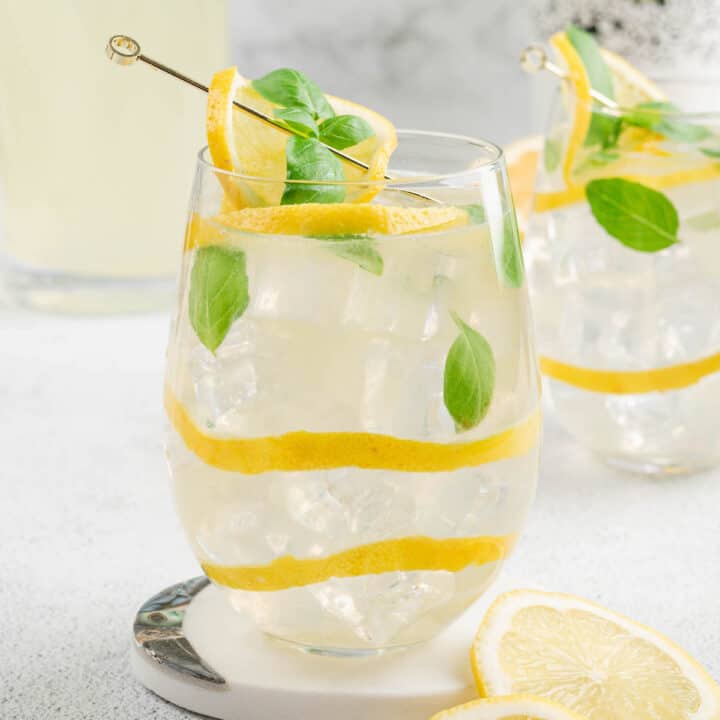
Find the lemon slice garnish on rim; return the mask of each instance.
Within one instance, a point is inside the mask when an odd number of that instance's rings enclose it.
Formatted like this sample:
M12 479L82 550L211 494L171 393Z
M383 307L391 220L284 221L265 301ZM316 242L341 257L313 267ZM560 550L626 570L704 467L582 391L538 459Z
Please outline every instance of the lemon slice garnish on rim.
M510 695L473 701L449 709L436 714L429 720L586 720L582 716L555 702L542 698L524 695Z
M206 218L196 214L192 217L188 227L186 250L207 245L233 245L232 230L247 233L340 237L350 235L397 235L444 230L471 224L472 219L466 210L451 206L435 206L423 208L415 208L359 203L334 203L328 204L309 203L304 204L269 207L247 208Z
M549 698L592 720L714 720L720 716L720 688L708 673L681 648L659 633L632 620L581 598L570 595L530 590L519 590L501 595L489 609L480 627L471 652L471 660L480 694L490 696L523 693Z
M215 73L209 87L206 124L209 152L215 166L233 173L276 181L286 177L286 144L289 133L282 129L274 127L233 106L233 100L237 100L272 117L277 105L264 98L253 88L250 80L240 75L234 66ZM368 170L342 160L346 181L350 183L375 182L383 180L389 159L397 144L395 129L390 121L372 110L347 100L326 95L328 101L338 115L347 114L358 116L367 121L376 134L342 151L368 165ZM226 176L220 176L230 203L237 208L252 206L279 205L284 188L283 182L252 182ZM348 190L347 199L356 202L366 201L372 198L377 190L367 186Z
M369 234L393 235L442 230L467 224L469 220L468 212L460 208L448 206L417 208L390 206L362 203L344 203L322 204L307 203L263 208L248 208L219 216L216 221L223 226L247 232L311 236Z

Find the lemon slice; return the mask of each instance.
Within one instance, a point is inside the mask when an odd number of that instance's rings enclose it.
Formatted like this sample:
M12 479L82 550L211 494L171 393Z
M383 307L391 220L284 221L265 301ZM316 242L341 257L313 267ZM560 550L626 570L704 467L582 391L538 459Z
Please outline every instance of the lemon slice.
M573 118L563 166L563 172L566 183L570 186L574 184L572 173L589 128L592 112L591 83L582 59L565 32L555 33L550 42L565 63L573 90ZM665 94L641 72L617 54L602 48L600 53L612 76L615 100L621 108L629 108L641 102L667 100ZM655 134L650 131L642 129L632 129L622 146L628 147L628 139L633 146L640 144L647 144L648 139L655 138Z
M519 695L481 699L448 709L433 716L430 720L586 720L581 716L557 703L538 697Z
M234 107L233 100L237 100L272 117L274 109L278 106L262 97L251 85L251 81L239 74L236 68L231 67L214 74L209 88L206 125L209 151L214 164L221 169L248 176L277 180L286 176L286 163L285 148L289 133L281 128L274 127L255 117ZM346 182L377 181L383 179L389 159L397 144L395 129L391 122L376 112L347 100L327 95L327 99L337 114L353 114L366 120L375 131L375 135L342 151L369 165L368 171L342 160ZM280 182L244 181L226 176L219 176L231 203L236 208L252 206L279 205L285 186ZM348 192L348 199L357 202L371 199L376 191L366 186Z
M524 693L550 698L592 720L707 720L720 718L720 688L703 668L677 645L655 631L579 597L531 590L519 590L501 595L488 611L477 634L471 653L471 661L481 695Z
M572 101L572 120L562 165L563 177L568 188L574 187L573 171L578 150L582 147L590 127L591 111L590 81L579 54L570 41L565 32L561 32L551 36L550 43L562 58L566 66L569 79L573 89Z
M257 208L247 208L217 216L214 221L219 225L246 232L309 236L371 234L395 235L442 230L469 224L469 214L461 208L446 206L415 208L389 206L361 203L347 203L325 204L308 203L304 204Z

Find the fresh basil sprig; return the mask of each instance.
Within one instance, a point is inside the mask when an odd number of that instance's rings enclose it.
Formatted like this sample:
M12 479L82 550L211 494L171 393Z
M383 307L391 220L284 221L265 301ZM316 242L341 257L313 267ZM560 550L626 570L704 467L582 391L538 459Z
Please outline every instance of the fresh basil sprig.
M491 346L481 334L466 323L453 311L452 317L459 330L458 336L451 346L445 361L444 376L444 404L455 422L458 432L470 429L478 425L487 414L493 397L496 373L496 365Z
M234 321L243 314L249 303L249 295L245 253L241 250L212 246L199 248L195 257L190 279L189 304L189 316L190 322L202 344L213 352L220 346Z
M631 249L643 252L657 252L677 243L679 220L677 210L673 204L663 193L639 183L617 177L592 180L586 187L586 195L593 215L600 225L612 236Z
M337 116L317 84L300 71L284 68L272 72L252 82L253 88L266 99L280 106L274 109L274 117L289 129L299 134L288 138L286 148L287 180L320 181L327 183L343 183L346 179L341 162L320 143L339 150L353 146L374 135L371 125L363 118L348 114ZM293 204L313 202L322 203L343 202L346 190L340 185L313 185L288 183L281 199L281 204Z

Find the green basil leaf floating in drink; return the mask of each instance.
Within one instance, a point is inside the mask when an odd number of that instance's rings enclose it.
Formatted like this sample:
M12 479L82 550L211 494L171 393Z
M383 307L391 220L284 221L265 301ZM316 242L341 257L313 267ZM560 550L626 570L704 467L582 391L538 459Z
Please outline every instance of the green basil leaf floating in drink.
M452 317L459 330L459 335L453 343L446 358L444 372L444 403L449 413L455 422L458 432L473 428L481 422L488 412L494 392L496 372L495 359L490 345L480 333L465 323L456 313L452 312Z
M492 236L495 259L495 264L499 279L505 287L518 288L522 286L524 278L524 268L518 228L514 211L504 214L502 228L502 235L498 237Z
M551 138L546 138L543 151L543 162L546 172L551 173L555 171L560 165L562 157L562 146L559 140Z
M720 149L708 148L700 148L700 151L707 156L714 159L720 159Z
M571 24L566 31L566 36L578 54L586 71L591 87L610 99L614 99L614 86L612 74L601 53L600 48L594 38L588 33ZM619 135L620 119L596 111L592 113L591 121L585 141L586 146L600 145L602 147L610 147L616 143Z
M245 253L241 250L224 248L216 246L208 246L199 249L196 254L190 278L189 305L189 318L192 326L203 345L213 352L219 347L227 334L233 322L243 314L249 304L249 295Z
M288 180L301 180L308 181L317 180L329 183L343 183L345 178L340 160L330 151L313 138L302 138L293 136L288 138L286 148L287 171L286 176ZM343 202L345 196L345 187L337 184L299 184L287 183L280 204L321 203Z
M340 115L322 121L319 127L319 137L322 142L336 149L341 150L359 143L366 139L375 135L374 130L368 122L359 116L349 115Z
M288 108L301 108L307 110L317 121L335 116L334 111L317 84L300 71L287 68L282 68L271 72L252 82L253 88L266 99L281 106Z
M694 143L708 138L711 134L708 128L672 117L680 111L678 107L667 101L653 101L638 104L630 111L623 115L624 122L632 126L641 127L660 134L676 142Z
M466 211L468 215L471 224L482 224L486 222L486 215L484 207L479 202L462 206L462 209Z
M524 269L521 245L515 214L513 212L505 215L502 259L503 275L505 281L508 286L514 288L518 288L522 286L524 279Z
M643 252L655 252L665 249L678 242L677 234L679 223L677 210L672 203L664 194L644 185L621 178L607 178L590 181L585 190L592 213L600 225L612 236L631 249Z
M382 276L384 268L384 262L382 256L376 248L374 240L367 235L337 235L317 236L321 239L330 241L327 246L329 250L339 257L353 262L366 271L377 276Z
M304 108L294 107L296 108L275 108L274 113L275 118L282 121L284 125L306 137L318 137L318 131L316 123L311 114Z

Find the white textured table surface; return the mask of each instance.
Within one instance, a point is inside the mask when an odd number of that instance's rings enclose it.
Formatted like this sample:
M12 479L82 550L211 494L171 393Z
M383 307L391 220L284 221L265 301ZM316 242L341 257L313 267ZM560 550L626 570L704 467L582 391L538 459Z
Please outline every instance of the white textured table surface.
M176 719L186 714L144 691L129 675L127 660L132 617L139 603L161 588L199 573L173 512L162 452L161 377L168 320L163 316L96 318L56 317L0 310L0 624L0 717L17 720L137 718ZM717 678L720 674L720 472L660 482L622 475L600 465L550 424L546 430L540 489L528 530L505 572L505 584L533 584L581 594L659 628L696 655Z

